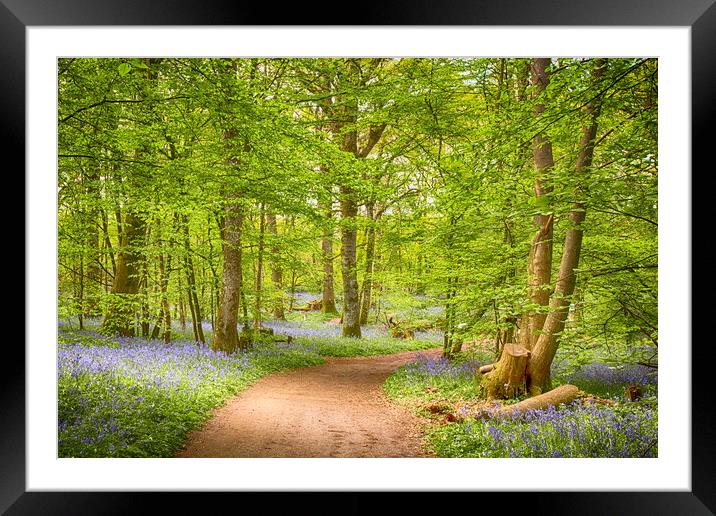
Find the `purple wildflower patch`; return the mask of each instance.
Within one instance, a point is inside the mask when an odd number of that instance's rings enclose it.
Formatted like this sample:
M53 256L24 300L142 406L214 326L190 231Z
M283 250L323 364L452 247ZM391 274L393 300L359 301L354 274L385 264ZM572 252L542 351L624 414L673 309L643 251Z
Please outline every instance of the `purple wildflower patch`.
M428 356L421 353L417 353L416 360L406 365L404 369L405 373L408 378L415 377L416 380L426 377L440 377L454 379L472 379L475 375L476 370L485 363L474 359L469 359L462 361L454 361L442 356L434 357Z
M587 401L576 401L566 406L554 407L487 419L473 419L466 423L453 425L448 432L435 434L432 439L441 456L454 456L455 450L460 450L460 456L481 457L601 457L657 457L658 425L656 408L647 404L639 406L621 405L604 405Z
M62 344L58 350L58 439L59 457L102 456L172 456L188 431L202 421L216 405L267 372L285 367L320 363L321 359L312 347L294 343L260 345L249 351L229 355L192 341L184 340L167 344L162 341L137 338L114 338L101 345L101 338L90 347L82 343ZM80 342L84 334L76 334Z
M658 377L656 369L637 364L629 364L618 366L610 366L601 362L597 362L583 366L573 373L564 376L564 381L575 385L585 391L607 397L624 397L624 388L628 385L640 386L646 395L655 395L658 383Z

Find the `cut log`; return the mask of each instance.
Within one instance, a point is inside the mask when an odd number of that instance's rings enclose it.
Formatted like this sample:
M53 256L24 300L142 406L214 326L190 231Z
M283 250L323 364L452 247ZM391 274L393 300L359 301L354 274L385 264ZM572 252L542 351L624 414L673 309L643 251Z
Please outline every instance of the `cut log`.
M570 402L577 398L579 390L576 386L568 384L556 388L543 394L529 398L513 405L504 406L497 411L497 415L511 415L520 412L524 412L531 409L535 410L548 408L548 407Z
M530 351L520 345L509 343L504 345L504 349L500 359L494 366L493 370L483 376L481 386L487 399L508 399L517 397L524 394L526 390L526 370L530 355Z
M481 366L478 370L480 374L485 374L495 369L495 364L489 364L487 365Z

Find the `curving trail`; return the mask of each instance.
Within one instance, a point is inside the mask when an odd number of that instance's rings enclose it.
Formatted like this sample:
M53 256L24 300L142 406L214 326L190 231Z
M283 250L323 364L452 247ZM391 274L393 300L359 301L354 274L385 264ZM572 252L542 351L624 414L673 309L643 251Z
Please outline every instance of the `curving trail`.
M429 457L421 445L420 428L425 421L405 408L389 402L383 393L382 383L393 370L414 358L416 351L383 356L342 358L326 357L326 364L272 375L264 378L216 410L213 417L200 429L192 433L177 457ZM440 354L440 348L420 352L433 355Z

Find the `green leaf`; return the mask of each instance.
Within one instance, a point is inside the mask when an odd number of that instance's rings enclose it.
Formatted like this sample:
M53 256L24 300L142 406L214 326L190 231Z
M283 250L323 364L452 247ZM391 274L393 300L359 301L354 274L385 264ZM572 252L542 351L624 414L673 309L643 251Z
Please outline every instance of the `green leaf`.
M148 67L141 59L137 58L132 58L134 59L130 59L131 66L135 68L138 68L147 69Z
M128 63L123 63L118 66L118 68L119 74L123 76L130 72L132 68L132 66Z

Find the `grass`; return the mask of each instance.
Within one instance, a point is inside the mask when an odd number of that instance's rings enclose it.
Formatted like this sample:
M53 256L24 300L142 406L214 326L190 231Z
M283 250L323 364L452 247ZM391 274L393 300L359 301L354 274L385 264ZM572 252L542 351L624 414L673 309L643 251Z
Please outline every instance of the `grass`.
M479 376L474 373L479 366L492 361L489 354L462 354L451 360L440 357L419 356L417 360L402 367L389 376L383 387L390 399L412 407L416 412L433 420L425 435L428 446L440 457L656 457L658 452L657 379L653 370L639 366L610 367L599 363L585 366L565 375L555 375L554 384L574 383L586 394L568 406L528 412L520 416L484 418L485 409L493 406L479 399ZM624 397L625 386L630 384L642 387L644 399L629 403ZM507 405L518 400L507 400Z

